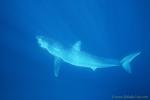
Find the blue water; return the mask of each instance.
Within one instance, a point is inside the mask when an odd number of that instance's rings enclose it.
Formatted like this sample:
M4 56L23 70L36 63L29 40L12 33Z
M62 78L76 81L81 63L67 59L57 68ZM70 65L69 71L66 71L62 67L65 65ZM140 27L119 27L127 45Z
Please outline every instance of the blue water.
M113 100L112 96L150 96L150 59L150 20L150 0L1 0L0 3L0 72L0 100ZM81 50L82 50L99 57L104 57L120 59L129 54L134 52L141 51L141 55L136 58L131 64L132 74L128 74L121 66L117 67L98 69L94 72L92 70L84 68L77 68L71 65L62 62L59 78L56 78L53 73L53 66L54 58L44 50L40 48L35 38L38 35L43 35L58 40L63 44L69 47L73 45L76 41L80 40L82 41ZM131 100L137 100L135 97Z

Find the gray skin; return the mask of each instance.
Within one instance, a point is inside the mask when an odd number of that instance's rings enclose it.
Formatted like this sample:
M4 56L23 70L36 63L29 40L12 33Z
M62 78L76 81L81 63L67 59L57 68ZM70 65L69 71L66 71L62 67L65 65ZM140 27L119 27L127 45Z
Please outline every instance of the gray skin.
M70 64L75 66L78 67L83 67L92 69L93 71L98 68L105 68L115 66L120 66L122 65L125 70L131 74L130 63L134 58L140 54L140 52L134 53L127 56L122 59L121 61L113 59L102 58L98 58L87 53L80 50L80 47L81 43L82 42L78 41L73 45L71 49L67 49L61 46L60 44L53 40L52 39L48 40L46 38L42 37L37 37L38 42L41 48L45 49L46 50L52 55L55 57L55 69L54 67L55 76L58 76L59 71L60 67L60 62L63 61Z

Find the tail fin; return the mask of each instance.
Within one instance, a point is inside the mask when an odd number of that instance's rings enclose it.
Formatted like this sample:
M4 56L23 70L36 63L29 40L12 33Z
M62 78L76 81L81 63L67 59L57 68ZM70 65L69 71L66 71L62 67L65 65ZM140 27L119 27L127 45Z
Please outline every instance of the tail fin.
M131 71L130 62L139 55L140 55L141 52L136 52L138 53L134 53L129 55L125 57L121 60L122 67L129 73L133 73Z

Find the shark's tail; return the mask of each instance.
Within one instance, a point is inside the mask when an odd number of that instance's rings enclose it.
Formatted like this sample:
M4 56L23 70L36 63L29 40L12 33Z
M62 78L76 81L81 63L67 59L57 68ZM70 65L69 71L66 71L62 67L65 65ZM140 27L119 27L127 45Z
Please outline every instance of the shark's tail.
M131 73L131 69L130 65L131 61L139 55L140 55L141 52L135 52L137 53L133 53L125 57L121 60L122 67L129 73Z

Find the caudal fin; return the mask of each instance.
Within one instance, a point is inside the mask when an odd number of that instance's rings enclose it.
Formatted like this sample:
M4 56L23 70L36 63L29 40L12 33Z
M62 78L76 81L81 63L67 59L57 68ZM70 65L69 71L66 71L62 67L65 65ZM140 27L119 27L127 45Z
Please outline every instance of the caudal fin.
M134 53L129 55L125 57L121 60L122 67L129 73L131 73L131 69L130 65L131 61L139 55L140 55L141 52L136 52L138 53Z

